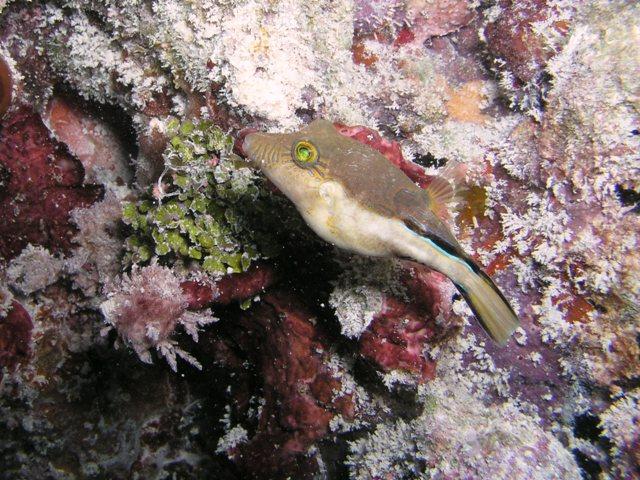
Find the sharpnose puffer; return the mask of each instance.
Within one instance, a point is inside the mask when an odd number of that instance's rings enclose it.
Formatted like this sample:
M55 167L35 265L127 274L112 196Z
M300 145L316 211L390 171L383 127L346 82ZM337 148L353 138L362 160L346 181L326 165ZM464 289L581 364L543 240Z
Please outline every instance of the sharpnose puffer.
M323 239L344 249L370 256L394 256L416 261L442 273L452 280L490 336L500 344L504 344L519 325L517 316L494 283L463 250L449 229L434 213L435 206L428 190L422 190L381 154L368 146L339 134L331 122L324 120L316 120L298 132L281 134L251 133L244 138L242 148L250 159L295 205L309 226Z

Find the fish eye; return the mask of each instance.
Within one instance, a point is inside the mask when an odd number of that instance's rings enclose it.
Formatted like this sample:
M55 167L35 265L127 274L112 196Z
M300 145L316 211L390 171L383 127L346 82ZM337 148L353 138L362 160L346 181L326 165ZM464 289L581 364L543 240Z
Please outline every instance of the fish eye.
M307 166L314 165L317 161L319 156L317 148L310 142L306 140L302 140L295 143L292 150L292 154L293 158L296 162L302 166Z

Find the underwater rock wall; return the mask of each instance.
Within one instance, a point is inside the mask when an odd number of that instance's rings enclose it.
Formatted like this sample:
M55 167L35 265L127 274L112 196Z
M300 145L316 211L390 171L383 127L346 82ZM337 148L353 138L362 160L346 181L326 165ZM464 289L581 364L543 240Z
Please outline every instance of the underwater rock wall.
M640 375L640 192L640 6L633 1L497 0L318 1L110 0L30 2L0 2L0 444L0 478L559 478L640 478L638 390ZM523 322L505 348L491 344L448 279L423 267L393 259L370 259L349 254L323 243L307 227L287 199L244 161L236 139L248 130L289 131L320 117L333 121L339 133L374 147L423 189L441 174L456 183L455 204L440 212L469 254L491 274Z

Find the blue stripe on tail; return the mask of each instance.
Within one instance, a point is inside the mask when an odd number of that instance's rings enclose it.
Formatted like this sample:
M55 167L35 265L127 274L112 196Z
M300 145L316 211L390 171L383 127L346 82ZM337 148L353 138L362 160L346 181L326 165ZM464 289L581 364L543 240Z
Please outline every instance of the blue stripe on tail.
M478 273L474 269L466 260L462 258L457 255L451 253L444 249L429 238L421 235L417 233L411 229L405 226L406 229L414 235L421 239L423 241L427 243L432 247L436 249L439 253L452 260L462 264L472 273L474 274Z

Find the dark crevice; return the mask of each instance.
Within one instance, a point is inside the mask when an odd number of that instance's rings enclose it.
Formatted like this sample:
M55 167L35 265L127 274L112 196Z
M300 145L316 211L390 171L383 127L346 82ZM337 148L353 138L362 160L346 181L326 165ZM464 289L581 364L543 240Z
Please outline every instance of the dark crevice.
M588 412L575 417L573 430L576 437L587 441L600 448L603 452L610 453L612 448L611 441L605 436L603 436L603 430L600 424L600 418ZM577 449L573 449L573 454L581 470L582 478L586 480L597 480L602 471L602 466L596 461Z
M413 162L424 167L431 168L440 168L446 165L448 159L442 158L437 158L429 152L425 154L417 154L412 158Z
M587 412L576 417L574 421L574 433L577 438L588 440L592 443L597 445L608 453L612 450L612 445L609 439L605 436L603 436L603 430L600 425L600 418L596 415Z
M577 463L580 469L582 478L585 480L598 480L600 475L602 472L602 467L594 460L588 457L583 453L574 448L573 453Z
M616 192L618 196L619 200L623 206L630 207L634 207L630 210L635 213L640 213L640 192L636 191L632 189L627 189L620 185L616 185Z
M574 435L578 438L589 440L595 443L598 442L603 431L599 425L600 421L599 417L596 416L589 413L585 413L576 417L574 424Z

